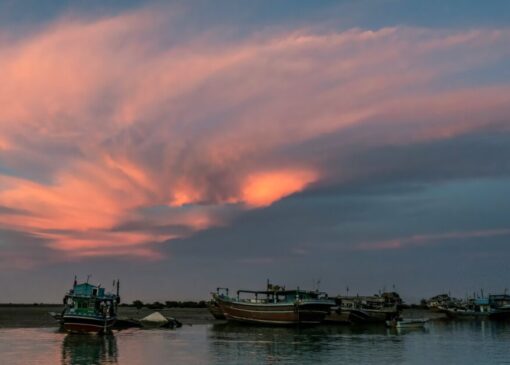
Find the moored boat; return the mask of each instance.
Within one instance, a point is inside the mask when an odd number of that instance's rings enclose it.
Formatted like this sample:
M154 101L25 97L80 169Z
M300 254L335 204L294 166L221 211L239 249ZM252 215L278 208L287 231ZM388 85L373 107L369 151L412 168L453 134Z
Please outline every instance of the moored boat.
M380 323L384 324L386 320L391 320L399 315L402 302L397 293L383 293L382 295L366 296L340 296L336 297L336 305L325 319L326 323Z
M510 295L504 294L502 295L489 295L488 297L474 298L467 300L464 304L442 308L442 310L448 317L456 319L510 319Z
M61 324L64 330L71 332L102 333L106 333L110 331L116 320L117 316L117 306L120 301L119 292L119 282L116 283L117 293L106 293L105 289L88 283L77 284L76 278L72 288L63 299L65 307L61 317Z
M233 298L223 294L213 293L213 299L218 305L227 320L242 322L273 325L314 324L319 324L329 312L331 307L335 304L333 300L328 299L325 294L315 291L306 291L298 289L294 290L287 290L281 287L268 284L267 290L263 291L241 290L237 291L237 297ZM250 294L251 298L241 298L241 295Z
M222 310L218 304L215 300L211 300L211 301L207 303L207 306L209 311L214 318L218 320L222 320L226 319L225 315L223 314Z
M444 293L445 294L440 294L430 298L424 302L428 309L435 312L444 312L444 308L454 308L462 306L462 300L457 298L452 297L448 294Z
M217 302L214 297L214 293L210 293L213 295L213 299L207 303L207 306L209 311L214 318L218 320L222 320L226 319L225 315L224 315L222 310ZM217 288L216 292L216 296L217 295L225 294L228 298L228 293L229 289L227 288Z

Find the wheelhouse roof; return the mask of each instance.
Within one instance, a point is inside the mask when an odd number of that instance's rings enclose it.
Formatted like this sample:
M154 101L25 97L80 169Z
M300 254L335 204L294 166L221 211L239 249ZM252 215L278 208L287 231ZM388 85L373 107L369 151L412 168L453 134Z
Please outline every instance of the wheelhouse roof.
M246 293L255 294L276 295L280 295L295 294L299 293L301 294L305 294L316 295L325 294L325 293L313 291L303 290L299 290L293 289L295 290L280 290L276 291L268 290L238 290L237 293Z
M106 293L104 288L99 285L95 285L87 283L82 283L74 286L73 289L68 292L67 295L68 296L76 298L88 298L93 297L97 299L104 300L111 300L116 299L117 295L110 293ZM94 290L97 292L94 294Z

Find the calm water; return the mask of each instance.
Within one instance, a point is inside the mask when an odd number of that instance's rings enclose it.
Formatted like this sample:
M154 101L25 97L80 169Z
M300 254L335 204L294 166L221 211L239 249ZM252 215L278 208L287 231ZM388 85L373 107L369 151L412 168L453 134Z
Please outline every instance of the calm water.
M0 329L0 365L29 364L81 364L85 365L98 364L316 364L349 364L353 363L404 364L510 364L510 324L490 322L436 322L428 324L427 329L398 332L377 327L365 328L333 327L321 327L300 329L288 328L266 328L228 325L202 325L186 326L177 330L137 330L121 332L111 336L79 335L59 334L54 328Z

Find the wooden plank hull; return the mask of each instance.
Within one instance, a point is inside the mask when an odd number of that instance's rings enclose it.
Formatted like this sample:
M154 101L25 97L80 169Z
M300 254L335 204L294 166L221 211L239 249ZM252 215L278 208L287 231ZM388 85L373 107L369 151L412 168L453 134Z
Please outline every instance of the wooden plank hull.
M62 319L62 325L63 329L69 332L90 333L94 333L107 332L111 331L111 329L115 322L115 317L108 318L106 321L104 319L95 317L88 317L72 315L64 315Z
M225 315L223 314L222 310L216 302L213 302L208 304L208 309L215 319L222 320L226 319Z
M326 316L325 321L331 323L385 323L385 321L395 318L398 314L397 310L390 311L378 310L354 309L339 309Z
M480 312L469 310L457 310L447 309L442 312L445 313L448 318L457 319L487 319L491 316L489 312Z
M325 317L325 321L326 323L335 324L351 324L350 313L345 311L333 311Z
M253 304L218 300L217 302L226 318L233 321L273 325L313 324L317 324L321 323L329 312L330 305L318 302L298 304Z
M350 318L352 322L359 323L365 323L369 322L376 323L383 323L387 320L391 319L391 318L396 316L397 312L389 312L370 310L350 310Z

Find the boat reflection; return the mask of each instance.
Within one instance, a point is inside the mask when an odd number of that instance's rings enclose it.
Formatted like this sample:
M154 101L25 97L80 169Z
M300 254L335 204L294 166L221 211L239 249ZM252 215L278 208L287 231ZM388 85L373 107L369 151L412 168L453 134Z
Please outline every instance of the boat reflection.
M400 328L395 328L391 327L393 328L387 328L386 330L388 335L395 335L399 336L404 335L411 333L428 333L428 328L426 327L420 327Z
M62 345L62 365L94 365L117 364L118 354L117 344L115 336L111 335L106 335L68 334L64 339Z
M510 327L510 322L504 321L497 321L485 319L486 320L474 320L470 321L460 320L456 321L452 320L434 321L434 327L439 330L453 336L457 333L462 332L477 333L482 339L501 339L505 336L510 339L509 331Z
M382 362L388 361L398 363L402 360L404 349L404 337L387 334L387 329L383 326L352 327L344 326L288 327L267 327L243 325L232 323L216 324L211 327L208 333L211 363L236 363L248 357L252 364L294 363L328 363L334 359L347 363L359 361L360 352L356 351L358 358L354 357L352 348L363 348L363 358L370 363L375 358L381 359ZM380 350L376 350L374 343L384 343L385 348L392 350L380 355ZM392 358L384 359L384 355L388 355Z

